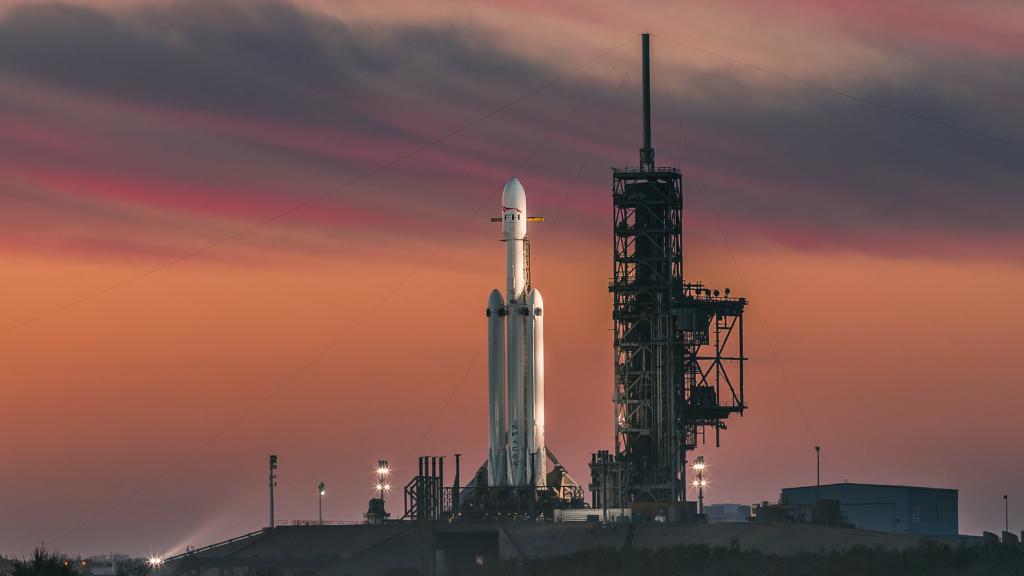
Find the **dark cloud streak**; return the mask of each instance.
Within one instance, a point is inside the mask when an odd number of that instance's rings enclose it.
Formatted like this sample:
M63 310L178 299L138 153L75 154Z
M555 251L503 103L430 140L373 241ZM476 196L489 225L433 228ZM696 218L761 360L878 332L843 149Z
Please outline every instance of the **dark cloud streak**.
M85 93L115 101L297 126L345 142L365 142L386 161L400 153L393 148L416 146L556 74L544 64L531 62L499 49L483 31L402 27L360 28L283 3L262 1L247 3L182 3L111 13L65 4L24 4L10 10L0 19L0 79L23 80L68 94ZM743 233L762 234L804 247L838 246L884 252L884 241L904 234L907 246L932 245L916 237L1016 238L1024 235L1024 186L1019 149L792 82L769 81L757 72L726 64L714 70L664 70L655 85L655 144L662 161L681 161L684 170L701 169L727 218ZM992 57L982 63L963 56L937 58L930 48L915 56L916 72L897 78L868 74L851 89L854 93L913 113L1016 138L1024 117L1005 95L1024 93L1022 64ZM418 169L436 179L440 207L462 202L481 177L516 164L565 110L596 82L592 79L562 85L441 147L436 156L450 159L449 167L408 162L401 174L374 181L379 206L401 199L422 201L408 185ZM567 124L568 135L559 135L531 171L551 182L568 181L567 163L543 159L570 157L604 110L592 105ZM597 153L591 165L635 163L636 115L627 110L610 121L605 140L615 141ZM323 180L335 173L340 160L308 148L289 149L286 143L276 154L284 163L314 168ZM697 152L694 158L681 145L671 107L675 106ZM610 101L615 82L598 85L594 102ZM462 188L454 172L469 167ZM606 203L607 198L588 195L582 201ZM149 166L149 175L174 173ZM953 74L949 62L961 63Z
M149 7L118 15L79 6L60 4L24 4L10 10L0 21L0 68L8 74L73 92L81 91L107 97L217 113L244 114L383 131L389 127L349 113L353 103L371 105L381 90L414 90L419 99L443 99L462 84L481 83L492 96L528 78L544 78L544 70L500 53L484 41L453 29L390 28L378 30L353 28L338 20L315 16L284 2L261 1L220 3L186 2L163 7Z

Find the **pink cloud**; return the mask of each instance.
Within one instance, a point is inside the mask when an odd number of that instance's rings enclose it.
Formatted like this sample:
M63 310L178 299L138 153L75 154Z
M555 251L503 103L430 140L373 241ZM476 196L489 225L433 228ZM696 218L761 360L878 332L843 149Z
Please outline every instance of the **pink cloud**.
M832 0L828 2L817 2L810 0L798 0L786 4L786 11L794 15L809 14L808 25L817 20L837 29L851 31L858 37L876 42L942 47L995 56L1015 56L1024 53L1024 37L1018 24L1024 13L1019 5L1011 2L995 2L987 9L972 3L915 0L885 1ZM775 10L775 5L757 0L743 2L748 8L759 11Z

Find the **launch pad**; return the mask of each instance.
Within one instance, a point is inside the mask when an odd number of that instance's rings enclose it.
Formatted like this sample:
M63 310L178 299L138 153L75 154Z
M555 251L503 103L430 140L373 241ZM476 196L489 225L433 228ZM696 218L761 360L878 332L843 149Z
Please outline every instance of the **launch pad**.
M498 215L489 219L499 226L505 254L505 287L490 292L485 310L487 342L487 456L463 482L461 455L455 454L453 476L446 476L444 456L420 456L417 474L402 487L402 513L393 518L386 509L385 494L389 489L387 461L379 462L377 492L364 515L365 523L378 526L411 521L429 524L518 520L536 521L639 522L650 520L682 522L698 519L698 510L687 502L686 455L713 432L716 445L729 417L745 411L743 317L748 300L683 279L683 175L677 167L657 166L651 140L650 67L649 36L642 35L643 76L643 138L639 166L612 169L613 270L608 288L612 297L614 449L594 452L590 462L589 502L584 488L572 477L550 449L545 433L545 394L544 301L533 279L528 225L544 218L528 215L526 189L516 176L508 179L501 191ZM277 459L270 456L270 528L275 526L274 505Z
M543 485L517 486L493 486L489 484L487 465L482 465L466 486L460 484L460 455L456 454L456 466L452 484L447 486L444 472L444 457L420 457L419 474L405 486L403 519L454 522L460 521L525 520L551 520L556 509L577 509L586 507L583 489L568 473L549 450L546 459L554 464L552 470L548 471Z
M505 291L492 290L485 310L488 358L487 456L463 483L461 454L454 454L453 475L446 475L445 456L420 456L416 473L402 488L402 513L389 514L385 495L390 489L388 461L378 462L376 492L359 527L331 521L294 521L282 527L276 523L274 501L278 465L276 454L269 459L270 527L167 559L172 576L194 576L236 570L258 573L287 566L286 575L338 569L366 574L419 567L424 574L479 573L500 560L537 558L613 546L629 547L647 539L652 548L674 543L695 527L682 525L699 517L686 498L686 456L713 431L716 444L729 416L745 412L743 316L748 300L683 279L683 176L678 168L657 166L651 142L649 36L643 37L643 140L638 167L612 169L613 271L608 289L612 297L614 448L591 454L589 496L551 451L545 433L544 302L534 283L527 223L544 221L527 213L525 188L515 176L502 189L498 222L505 247Z
M639 167L613 169L613 271L609 289L613 299L614 351L614 452L600 451L591 455L590 503L584 501L582 489L557 462L544 442L544 382L543 301L530 280L528 221L543 221L526 215L526 190L514 176L503 189L500 221L506 248L506 294L493 290L488 301L488 459L468 485L444 485L442 457L439 472L421 466L420 473L406 488L405 517L432 520L520 518L551 518L556 508L601 508L607 521L609 508L629 511L632 518L652 517L674 522L694 518L697 510L686 504L686 456L713 430L716 445L729 417L745 411L743 321L746 299L683 279L683 175L678 168L657 166L651 140L649 35L642 35L643 76L643 138Z
M406 486L404 518L428 520L552 519L555 509L601 508L606 522L609 508L617 509L616 516L681 521L694 518L697 510L686 503L686 454L713 432L716 446L729 416L745 411L743 318L748 300L683 279L683 175L678 168L657 166L651 140L649 35L642 35L643 76L643 140L639 167L612 169L613 271L610 286L614 332L614 452L602 451L592 454L590 465L590 502L547 447L544 430L544 379L543 300L532 282L527 222L544 220L527 216L525 187L513 176L501 192L501 215L491 220L501 224L506 250L506 294L493 290L487 304L488 364L488 457L466 486L460 486L458 469L452 486L444 484L444 458L421 459L420 473Z

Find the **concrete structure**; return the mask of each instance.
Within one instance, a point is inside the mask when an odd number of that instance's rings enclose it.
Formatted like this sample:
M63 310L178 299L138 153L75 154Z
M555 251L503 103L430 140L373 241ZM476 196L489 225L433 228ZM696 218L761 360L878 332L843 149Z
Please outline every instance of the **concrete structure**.
M613 508L603 509L584 508L580 509L554 509L553 522L629 522L632 516L632 510L628 508Z
M87 567L89 576L120 576L123 572L125 568L132 564L132 560L129 556L121 554L93 556L87 559Z
M809 522L816 500L838 500L840 511L846 522L858 528L883 532L936 536L958 536L958 491L954 489L847 483L784 488L780 501L790 516Z
M739 504L710 504L704 507L704 513L706 518L709 523L733 522L749 522L751 517L751 506Z
M477 523L391 522L378 526L363 525L287 526L266 529L167 559L157 576L206 576L247 575L308 576L315 574L330 576L370 576L397 573L437 576L494 573L493 565L500 561L526 561L604 549L661 549L682 544L696 544L724 547L734 546L769 553L786 555L806 552L842 550L857 546L907 550L920 544L920 535L890 534L824 526L793 524L756 525L723 523L711 525L654 522L601 524L585 522L495 522Z

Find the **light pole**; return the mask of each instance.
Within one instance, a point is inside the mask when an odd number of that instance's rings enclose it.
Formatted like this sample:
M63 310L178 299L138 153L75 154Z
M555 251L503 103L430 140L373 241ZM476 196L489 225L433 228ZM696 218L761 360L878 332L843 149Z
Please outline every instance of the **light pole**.
M275 528L275 512L274 489L277 484L276 480L277 478L276 471L278 468L278 456L272 453L269 457L269 512L270 528Z
M1004 494L1003 498L1004 500L1004 521L1005 523L1004 530L1007 534L1009 532L1008 523L1008 494Z
M318 488L318 502L319 524L322 526L324 522L323 519L323 509L322 505L323 501L323 497L326 493L325 483L320 481Z
M703 489L707 486L707 482L703 477L703 473L705 469L705 465L703 456L698 456L695 461L693 468L697 475L697 477L693 482L693 486L698 489L698 514L703 514Z
M820 456L821 446L815 446L816 458L816 500L820 500Z
M388 482L388 477L390 473L389 465L387 460L378 460L377 477L377 481L376 488L379 494L379 498L383 503L385 492L390 491L390 485Z

